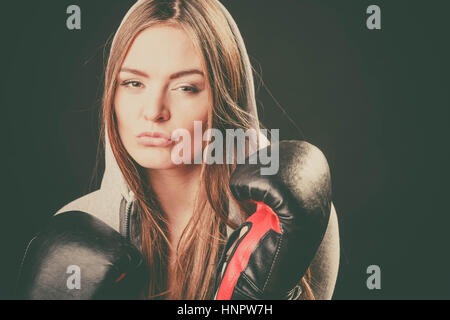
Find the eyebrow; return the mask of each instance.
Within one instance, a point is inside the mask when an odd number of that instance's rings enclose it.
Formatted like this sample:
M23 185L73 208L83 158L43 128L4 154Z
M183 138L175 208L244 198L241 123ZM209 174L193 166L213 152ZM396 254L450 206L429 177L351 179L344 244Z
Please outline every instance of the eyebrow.
M203 72L197 69L188 69L190 70L185 70L177 72L171 75L170 75L169 79L173 80L174 79L178 78L192 74L198 74L202 76L204 76ZM137 69L125 67L119 71L119 73L124 72L135 74L143 77L150 78L148 74L143 71Z

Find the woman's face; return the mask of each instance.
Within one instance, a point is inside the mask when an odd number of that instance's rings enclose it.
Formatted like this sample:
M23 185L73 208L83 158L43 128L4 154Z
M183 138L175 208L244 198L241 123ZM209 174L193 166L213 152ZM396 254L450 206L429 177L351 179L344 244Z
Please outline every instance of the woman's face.
M151 169L168 169L176 166L171 160L171 151L175 144L161 138L139 137L141 133L160 133L169 137L177 129L186 129L194 139L194 121L202 121L202 134L206 128L208 112L212 106L210 91L207 76L203 70L201 57L194 47L190 39L182 29L169 25L157 25L146 29L137 36L129 49L120 70L117 81L117 87L114 99L114 106L118 124L118 130L123 144L130 155L140 166Z

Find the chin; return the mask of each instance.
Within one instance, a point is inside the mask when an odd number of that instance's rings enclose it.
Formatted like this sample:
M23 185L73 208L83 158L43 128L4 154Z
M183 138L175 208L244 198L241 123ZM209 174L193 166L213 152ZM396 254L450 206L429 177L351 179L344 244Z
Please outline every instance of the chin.
M171 165L164 164L162 163L149 162L140 164L143 168L147 169L160 170L164 170L171 169L177 167L177 166L173 164Z
M149 169L171 169L177 166L171 161L170 149L164 148L147 148L147 150L140 150L135 152L131 155L133 158L141 167Z
M136 161L140 166L146 169L159 169L157 170L171 169L176 167L178 166L174 164L170 161L170 157L167 161L159 161L156 159L146 159L142 161Z

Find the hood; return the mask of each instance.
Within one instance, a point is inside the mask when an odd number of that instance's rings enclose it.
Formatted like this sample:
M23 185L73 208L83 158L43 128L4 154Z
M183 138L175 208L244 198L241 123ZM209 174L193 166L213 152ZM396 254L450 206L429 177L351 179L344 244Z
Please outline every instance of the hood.
M103 190L110 190L114 193L119 193L125 198L127 202L132 202L134 199L134 195L126 181L117 163L117 161L112 151L109 137L109 133L106 125L105 126L105 135L104 139L105 143L105 169L100 188ZM146 0L138 0L128 11L125 15L120 24L113 39L112 43L111 48L113 47L120 29L131 13L141 4ZM104 123L106 124L106 119L103 119Z
M120 212L124 212L125 205L128 209L134 201L135 197L124 178L112 150L109 138L109 133L105 125L104 145L105 149L105 169L101 183L100 190L95 191L71 202L62 207L56 214L73 210L78 210L90 213L107 223L116 230L120 232ZM314 288L316 299L331 299L336 280L339 261L339 239L336 214L333 207L330 223L322 243L312 264L312 273L315 284ZM245 108L253 117L252 127L259 132L259 147L263 148L269 144L266 137L259 129L259 124L255 96L252 69L241 35L234 21L226 9L218 1L241 48L243 55L246 75L248 100ZM235 205L233 201L229 201L229 218L238 224L241 224L239 210ZM138 0L129 10L119 26L118 32L131 12L147 0ZM231 229L227 227L227 233L231 234ZM113 40L113 46L115 41L116 35Z
M117 163L117 161L112 151L107 127L105 125L105 169L101 185L101 190L107 190L116 194L119 193L125 198L127 202L132 202L134 199L134 195L127 183ZM248 93L247 91L248 100L246 108L246 111L253 115L254 119L252 123L252 128L259 129L259 124L255 96L253 76L251 66L245 47L243 40L236 24L231 16L223 5L218 2L222 9L239 44L244 51L243 55L246 68L246 74ZM113 47L118 33L129 16L137 7L147 0L138 0L129 10L124 17L113 39L112 46ZM261 148L266 146L268 142L267 138L258 130Z
M118 231L120 228L120 220L119 213L123 211L123 206L129 208L134 201L135 197L124 177L119 167L116 159L112 151L107 127L105 126L104 134L105 162L105 169L101 184L100 189L75 200L64 206L55 213L57 214L72 210L79 210L90 213L102 220ZM248 100L245 109L254 117L250 126L259 132L259 145L261 149L269 143L266 137L259 129L259 124L255 96L253 77L251 65L240 33L233 19L224 6L217 1L228 21L243 54L247 85L246 84ZM129 16L136 8L148 0L139 0L131 7L124 17L113 39L111 48L113 47L118 33L122 26ZM233 201L229 201L229 218L238 224L241 222L238 218L240 217L239 212Z

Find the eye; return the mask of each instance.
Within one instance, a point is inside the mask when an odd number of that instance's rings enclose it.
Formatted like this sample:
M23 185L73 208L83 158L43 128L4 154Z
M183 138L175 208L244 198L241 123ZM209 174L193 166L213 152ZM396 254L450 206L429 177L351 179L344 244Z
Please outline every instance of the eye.
M125 81L121 83L121 87L122 86L130 88L139 88L143 86L143 84L141 82L137 81Z
M199 90L195 87L187 86L184 86L180 87L181 91L189 93L197 93Z

